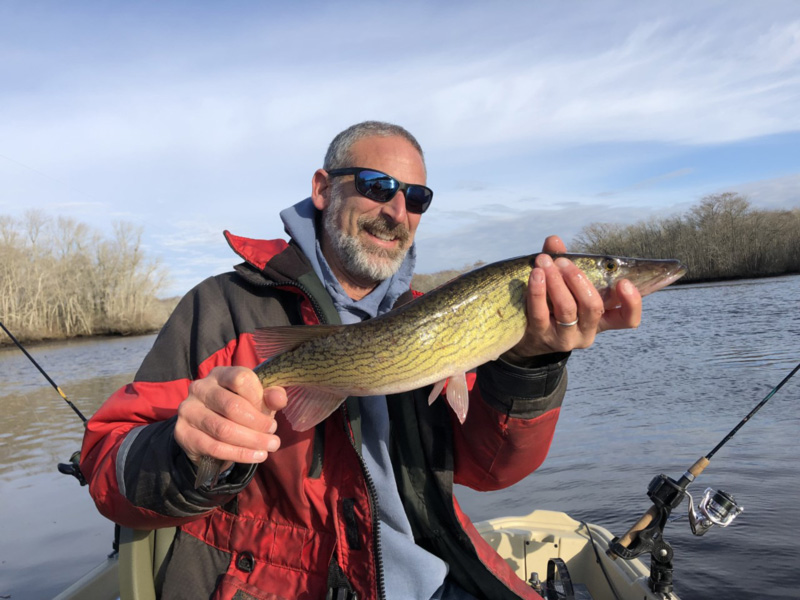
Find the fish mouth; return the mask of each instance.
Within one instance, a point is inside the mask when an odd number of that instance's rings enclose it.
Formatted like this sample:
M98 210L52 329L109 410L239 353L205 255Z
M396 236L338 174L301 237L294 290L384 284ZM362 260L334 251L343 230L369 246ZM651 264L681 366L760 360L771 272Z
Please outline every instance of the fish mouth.
M636 282L636 286L642 297L660 290L670 285L682 277L688 272L688 268L680 262L674 261L669 261L671 265L664 265L664 268L650 277L640 281Z

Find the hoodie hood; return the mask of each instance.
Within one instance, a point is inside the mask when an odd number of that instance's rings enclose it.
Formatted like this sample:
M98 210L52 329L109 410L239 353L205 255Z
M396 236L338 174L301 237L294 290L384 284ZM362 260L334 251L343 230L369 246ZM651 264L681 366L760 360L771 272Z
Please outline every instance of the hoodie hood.
M392 277L381 282L375 289L362 299L357 301L348 296L334 275L322 252L317 228L319 223L319 214L310 197L279 213L286 231L300 248L311 263L315 272L323 283L344 323L354 323L389 311L401 295L409 291L415 265L416 249L415 243L411 246L402 265Z

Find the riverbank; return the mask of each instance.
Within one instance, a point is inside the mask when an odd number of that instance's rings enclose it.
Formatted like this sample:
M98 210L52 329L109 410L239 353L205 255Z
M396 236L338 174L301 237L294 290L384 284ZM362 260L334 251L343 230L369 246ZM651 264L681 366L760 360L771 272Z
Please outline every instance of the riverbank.
M97 339L141 336L156 333L160 330L179 301L179 297L155 300L148 314L135 322L127 322L122 318L113 318L109 321L115 323L114 327L103 326L97 328L91 332L71 335L66 333L67 328L57 325L45 332L40 328L27 327L18 323L12 318L0 318L0 321L18 341L28 347L70 340L91 339ZM0 332L0 348L14 346L14 343L4 332Z

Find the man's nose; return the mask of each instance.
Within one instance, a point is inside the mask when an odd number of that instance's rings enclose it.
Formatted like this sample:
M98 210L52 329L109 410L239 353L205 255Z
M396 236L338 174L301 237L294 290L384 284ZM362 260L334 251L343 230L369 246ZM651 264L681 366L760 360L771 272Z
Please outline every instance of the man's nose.
M398 191L389 202L382 205L382 213L391 219L395 223L404 223L407 218L406 199L404 191Z

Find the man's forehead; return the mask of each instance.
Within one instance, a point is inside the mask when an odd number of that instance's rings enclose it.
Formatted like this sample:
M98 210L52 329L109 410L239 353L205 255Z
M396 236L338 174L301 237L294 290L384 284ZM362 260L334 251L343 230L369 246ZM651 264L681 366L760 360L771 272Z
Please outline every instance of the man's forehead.
M350 155L354 166L366 167L381 170L398 177L413 175L415 179L425 176L425 168L422 158L416 148L405 138L398 136L370 136L359 140L350 147ZM389 172L402 169L403 173Z

